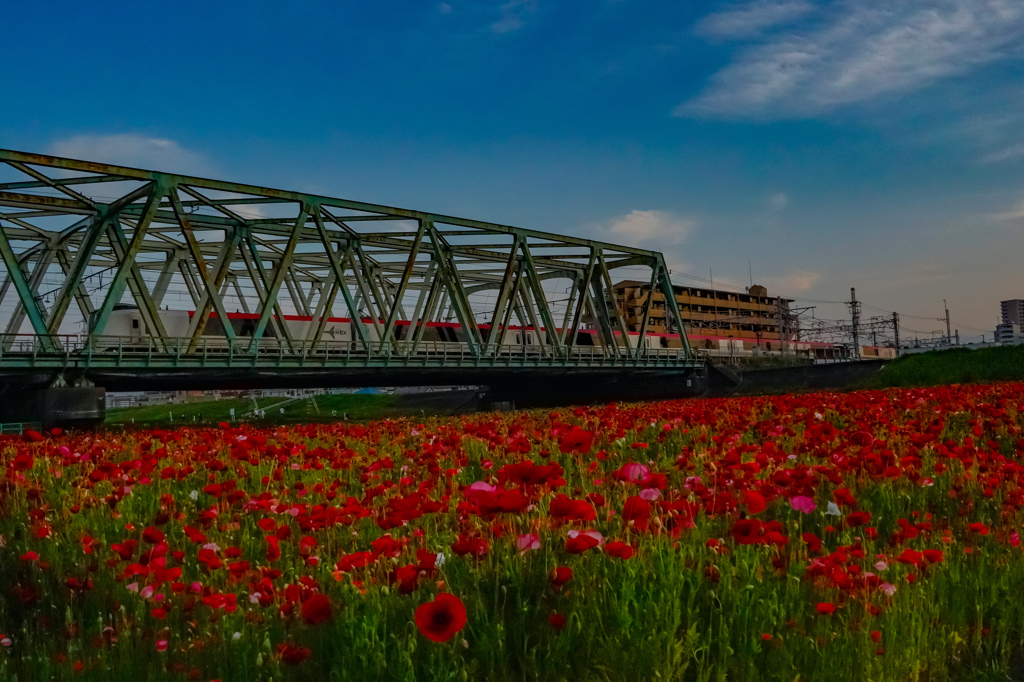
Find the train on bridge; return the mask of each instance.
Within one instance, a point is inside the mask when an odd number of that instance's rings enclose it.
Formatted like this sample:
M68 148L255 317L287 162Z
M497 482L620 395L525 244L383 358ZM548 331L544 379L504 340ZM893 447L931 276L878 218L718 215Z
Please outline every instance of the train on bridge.
M146 344L150 335L139 308L129 305L117 305L113 310L103 331L103 339L118 339L128 345ZM466 329L457 322L426 322L419 341L431 344L468 344ZM529 326L508 326L500 345L504 348L539 348L546 345L546 331ZM360 339L350 318L328 317L324 324L321 341L340 345L356 342ZM173 310L160 310L159 314L168 338L186 338L195 311ZM312 340L316 332L316 325L312 316L284 315L283 322L292 340L299 341ZM260 315L245 313L229 313L226 318L235 338L253 338ZM644 337L643 343L647 349L675 349L682 351L684 347L678 334L649 334ZM225 324L215 313L211 313L202 333L205 342L214 339L226 339ZM602 346L595 329L579 329L574 344L580 347L597 347ZM397 320L394 324L394 338L398 341L410 341L413 337L415 326L410 320ZM362 322L370 342L380 342L377 326L383 326L384 321L364 318ZM616 342L621 347L628 345L634 349L641 343L639 332L628 333L625 342L620 333L616 332ZM267 325L261 339L276 339L278 335L273 325ZM483 339L487 340L491 333L491 325L481 323L479 327Z
M691 346L698 355L716 361L741 364L784 354L813 363L851 360L851 350L845 344L791 340L784 349L781 344L697 333L688 335ZM144 344L150 338L141 314L136 306L120 305L115 307L104 330L104 338L116 338L126 345ZM461 348L467 345L466 330L457 322L426 322L420 340L428 348ZM538 350L546 344L546 331L529 326L509 326L500 345L503 349ZM325 321L321 339L331 345L341 346L359 341L350 318L330 317ZM194 312L181 310L162 310L159 315L169 337L186 337ZM312 316L285 315L283 319L290 337L296 341L309 341L316 335L316 325ZM645 349L665 352L682 351L684 347L679 334L647 333L642 340ZM252 338L260 315L245 313L228 313L228 322L236 339ZM204 343L226 338L224 323L213 312L203 330ZM598 350L602 346L597 330L583 327L577 332L575 347ZM399 342L412 340L415 324L407 320L397 320L394 324L394 339ZM860 356L887 359L894 357L893 349L864 345ZM642 341L639 332L628 332L624 340L620 332L615 332L617 346L636 348ZM377 328L368 317L362 320L370 343L380 342ZM276 339L277 333L273 325L267 325L261 338ZM491 333L491 325L480 324L481 337L486 341ZM384 321L378 319L378 325L383 327Z

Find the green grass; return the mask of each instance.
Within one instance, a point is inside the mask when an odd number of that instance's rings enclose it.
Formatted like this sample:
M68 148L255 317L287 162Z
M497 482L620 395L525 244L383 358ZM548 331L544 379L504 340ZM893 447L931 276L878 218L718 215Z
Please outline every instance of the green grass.
M886 365L878 377L870 382L865 388L932 386L965 383L977 383L1010 380L1024 380L1024 345L986 348L974 350L964 349L955 349L902 356Z
M330 422L344 420L346 413L349 420L367 420L410 413L409 409L400 408L398 396L384 394L374 395L339 394L315 396L315 402L307 399L290 402L279 407L273 406L288 399L282 397L260 398L255 402L267 413L264 421L249 417L245 421L259 423L293 423ZM212 424L232 421L231 410L235 411L234 421L241 420L244 414L252 412L255 406L253 399L229 399L114 409L107 410L106 425L160 426L190 424Z
M766 462L764 482L793 467L786 453L840 474L829 455L846 450L845 441L807 435L816 409L844 428L865 428L884 395L854 397L845 405L834 398L719 401L712 412L695 401L648 410L626 406L575 414L585 426L598 425L603 459L562 452L545 433L551 419L544 410L490 421L484 438L469 434L488 421L433 421L415 435L406 423L359 437L337 427L302 436L282 431L261 434L279 455L236 458L237 432L186 431L173 439L140 431L104 440L74 435L61 442L77 453L88 443L107 461L122 463L131 479L93 480L99 464L66 464L56 442L31 446L14 439L0 453L0 462L12 475L0 517L0 571L11 585L32 585L39 590L38 603L23 604L11 588L0 591L0 629L15 642L0 652L0 680L179 680L194 665L198 679L271 680L642 680L785 682L821 680L951 682L1006 680L1024 640L1024 602L1015 598L1024 579L1024 562L1003 533L1020 527L1020 513L1003 495L1017 489L1017 463L993 496L983 492L998 460L977 442L1024 426L1012 389L972 401L935 391L944 401L891 401L884 413L902 415L896 431L885 421L875 424L894 456L919 455L921 473L936 473L931 487L844 468L845 482L822 477L814 513L798 514L782 494L761 517L779 521L790 540L777 546L735 544L729 533L741 510L698 516L678 539L665 532L638 533L604 510L591 524L607 536L637 544L637 557L623 561L596 550L577 556L563 551L567 527L544 516L555 489L538 489L535 507L500 519L464 518L457 505L461 488L484 478L482 460L519 461L500 444L510 429L535 434L527 459L558 463L575 498L601 490L614 511L637 489L603 480L622 463L638 458L632 443L643 442L643 459L667 477L667 490L679 490L689 474L712 480L730 449L734 470L741 471L737 444L772 445L770 460L757 446L742 459ZM373 514L310 530L280 511L214 499L202 487L216 478L235 481L251 500L267 491L310 490L293 504L329 504L315 489L337 476L340 501L392 482L393 499L404 499L409 482L443 480L453 504L386 531L412 540L404 555L336 578L331 571L336 557L367 547L386 530L376 523L388 505L378 498ZM220 546L237 546L256 569L269 568L261 519L315 536L322 562L312 566L287 541L274 566L283 572L278 586L309 576L334 603L333 619L316 627L251 604L249 582L201 568L181 531L208 508L219 512L203 533ZM188 553L168 562L183 569L182 581L238 594L236 613L188 606L189 594L167 594L175 605L165 619L151 615L152 604L129 594L123 571L130 561L107 563L113 547L167 509L176 517L161 522L171 547ZM868 590L845 590L805 570L814 557L799 537L811 531L826 541L822 557L842 546L862 549L864 556L838 563L876 571L899 587L890 598ZM419 636L412 619L417 606L432 598L440 580L467 605L468 625L450 642L436 646ZM890 535L913 515L933 514L935 529L904 545L945 549L944 562L919 571L900 564ZM876 539L859 528L835 528L824 507L837 486L849 485L879 531ZM396 590L391 571L412 558L415 547L445 553L444 564L409 596ZM909 444L923 416L946 422L932 443L953 440L968 460ZM492 551L480 559L456 556L446 548L470 522L492 540ZM274 657L277 644L291 640L314 650L312 659L292 669ZM970 429L979 407L1008 397L1008 413L987 419L981 437ZM524 554L512 544L517 533L538 531L542 549ZM341 469L311 467L306 447L318 458L347 450ZM555 566L569 566L575 575L565 589L552 589L548 575ZM95 586L76 594L65 585L68 576L89 576ZM1004 521L985 537L967 533L967 523ZM29 468L15 469L14 458L29 447L37 453ZM52 520L54 535L42 540L32 532L45 517ZM826 600L840 606L833 616L818 616L815 605ZM436 436L463 431L463 437L435 450ZM552 630L547 617L554 612L566 616L565 630ZM794 428L782 438L757 426L761 423ZM80 543L84 533L98 541L94 554L85 554ZM184 477L143 474L189 466ZM103 642L107 627L121 639L117 646ZM20 558L28 549L40 553L40 563ZM155 640L169 640L168 652L156 652ZM889 567L873 568L880 554L887 554ZM385 457L399 464L370 471ZM721 542L725 551L710 550L711 538Z

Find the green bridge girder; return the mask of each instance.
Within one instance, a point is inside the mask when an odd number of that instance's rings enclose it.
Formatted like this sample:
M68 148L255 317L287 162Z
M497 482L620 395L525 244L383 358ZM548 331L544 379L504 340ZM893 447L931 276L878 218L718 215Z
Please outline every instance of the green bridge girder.
M383 368L474 368L484 384L488 372L554 369L590 371L700 368L702 364L688 343L663 256L658 252L480 221L308 194L0 149L0 252L4 268L0 305L7 322L0 339L0 374L33 371L80 376L102 369L144 371L261 368L302 371L317 367L373 371ZM628 343L629 329L613 300L612 275L619 268L645 269L653 287L665 294L668 316L681 338L678 349L644 342L651 297L643 301L638 343ZM110 337L115 310L126 305L137 308L143 328L136 337ZM464 337L460 343L438 343L427 338L428 323L457 323ZM339 342L325 333L332 318L351 319L351 341ZM242 337L229 324L209 325L237 313L250 317L250 331ZM522 327L543 330L530 345L509 343L509 332ZM186 329L168 330L168 308L190 311ZM597 345L578 344L584 328L591 329ZM286 320L293 315L310 321L298 327Z

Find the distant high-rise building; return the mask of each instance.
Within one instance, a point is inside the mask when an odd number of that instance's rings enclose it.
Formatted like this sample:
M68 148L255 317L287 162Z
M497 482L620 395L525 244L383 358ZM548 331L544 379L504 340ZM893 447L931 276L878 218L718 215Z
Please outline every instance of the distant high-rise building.
M1024 327L1024 299L1014 299L1001 301L1001 308L1002 324L1007 325L1018 325Z

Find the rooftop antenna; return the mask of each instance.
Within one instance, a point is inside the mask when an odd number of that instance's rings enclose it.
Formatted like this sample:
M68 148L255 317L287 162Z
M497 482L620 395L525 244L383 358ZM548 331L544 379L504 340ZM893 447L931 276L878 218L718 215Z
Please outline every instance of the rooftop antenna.
M753 287L752 270L752 265L750 260L748 260L748 268L750 280L750 286Z

